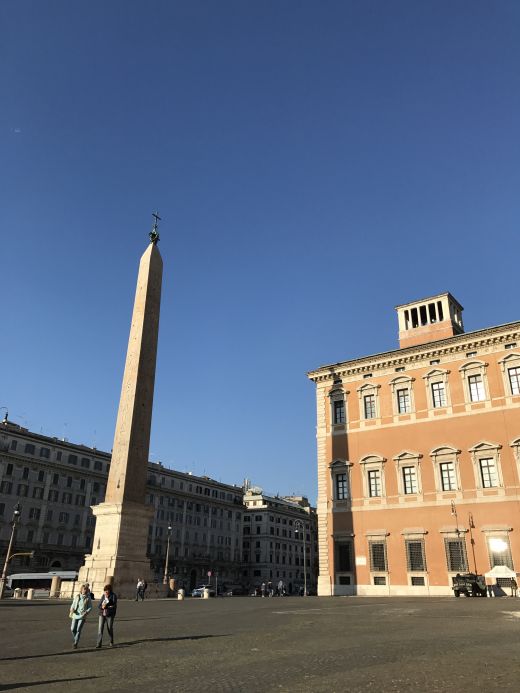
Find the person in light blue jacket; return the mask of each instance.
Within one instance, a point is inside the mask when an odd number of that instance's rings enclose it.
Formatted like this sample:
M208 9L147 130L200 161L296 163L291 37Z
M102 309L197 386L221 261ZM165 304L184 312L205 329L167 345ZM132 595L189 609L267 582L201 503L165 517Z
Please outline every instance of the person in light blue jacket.
M82 585L79 593L74 598L71 605L69 615L71 619L71 629L73 640L73 649L77 649L82 629L88 614L92 610L92 605L88 585Z

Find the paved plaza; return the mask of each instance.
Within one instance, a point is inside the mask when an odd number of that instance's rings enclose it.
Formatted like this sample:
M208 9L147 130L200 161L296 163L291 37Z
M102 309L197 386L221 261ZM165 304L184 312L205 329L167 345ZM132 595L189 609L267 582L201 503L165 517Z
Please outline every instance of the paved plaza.
M6 599L0 605L0 691L92 692L117 691L303 691L308 692L363 691L518 691L520 676L520 599L388 598L271 598L230 597L207 600L120 601L115 627L116 647L94 650L97 620L94 616L85 626L79 650L72 650L69 632L68 603L53 601L21 602Z

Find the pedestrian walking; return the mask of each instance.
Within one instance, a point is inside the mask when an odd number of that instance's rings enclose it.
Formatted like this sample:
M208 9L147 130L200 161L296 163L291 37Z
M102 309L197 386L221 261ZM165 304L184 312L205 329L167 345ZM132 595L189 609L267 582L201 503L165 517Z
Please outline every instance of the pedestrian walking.
M141 598L141 601L144 601L144 581L140 578L139 577L137 582L136 589L136 597L135 601L139 601L139 598Z
M278 583L278 596L284 596L284 584L283 580L280 579Z
M262 598L264 598L266 594L266 586L265 582L262 582L261 587L261 594Z
M267 584L267 589L268 597L273 597L273 586L271 581L269 580Z
M98 632L97 643L96 648L101 648L102 646L103 632L106 624L108 634L110 639L110 646L114 646L114 621L117 609L117 596L112 590L111 584L104 587L104 592L98 606L99 613Z
M73 649L77 649L79 642L82 630L88 614L92 608L92 603L90 597L88 585L81 585L80 591L74 598L70 607L69 616L71 619L71 631L73 639Z
M148 586L146 581L143 578L142 580L142 584L143 582L142 589L142 600L143 602L145 598L145 594Z
M511 597L516 597L517 595L517 593L518 585L516 580L513 576L511 579Z

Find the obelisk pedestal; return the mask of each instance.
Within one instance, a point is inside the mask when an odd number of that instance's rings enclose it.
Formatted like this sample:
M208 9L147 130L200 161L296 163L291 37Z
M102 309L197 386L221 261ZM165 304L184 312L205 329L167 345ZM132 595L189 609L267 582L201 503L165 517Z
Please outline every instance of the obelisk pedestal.
M110 583L119 597L134 597L138 577L151 582L150 562L147 558L148 529L154 510L145 504L148 459L152 412L158 335L162 276L162 260L156 244L159 239L156 224L150 236L151 242L141 258L125 368L114 439L110 470L104 502L91 508L97 519L91 554L85 556L85 562L79 573L78 583L88 582L95 595L101 595L104 585Z

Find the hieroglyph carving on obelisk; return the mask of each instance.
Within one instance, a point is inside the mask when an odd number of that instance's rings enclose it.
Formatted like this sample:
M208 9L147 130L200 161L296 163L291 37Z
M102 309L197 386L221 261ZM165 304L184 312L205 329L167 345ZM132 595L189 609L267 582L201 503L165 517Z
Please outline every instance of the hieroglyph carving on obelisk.
M154 388L162 279L162 261L158 248L157 215L150 237L150 244L141 258L120 401L116 425L110 470L104 502L92 508L97 521L91 554L86 556L78 578L78 582L88 582L94 594L101 594L104 584L111 583L119 596L134 596L137 579L141 577L149 582L151 578L149 561L146 556L149 524L154 510L145 504L145 498Z

